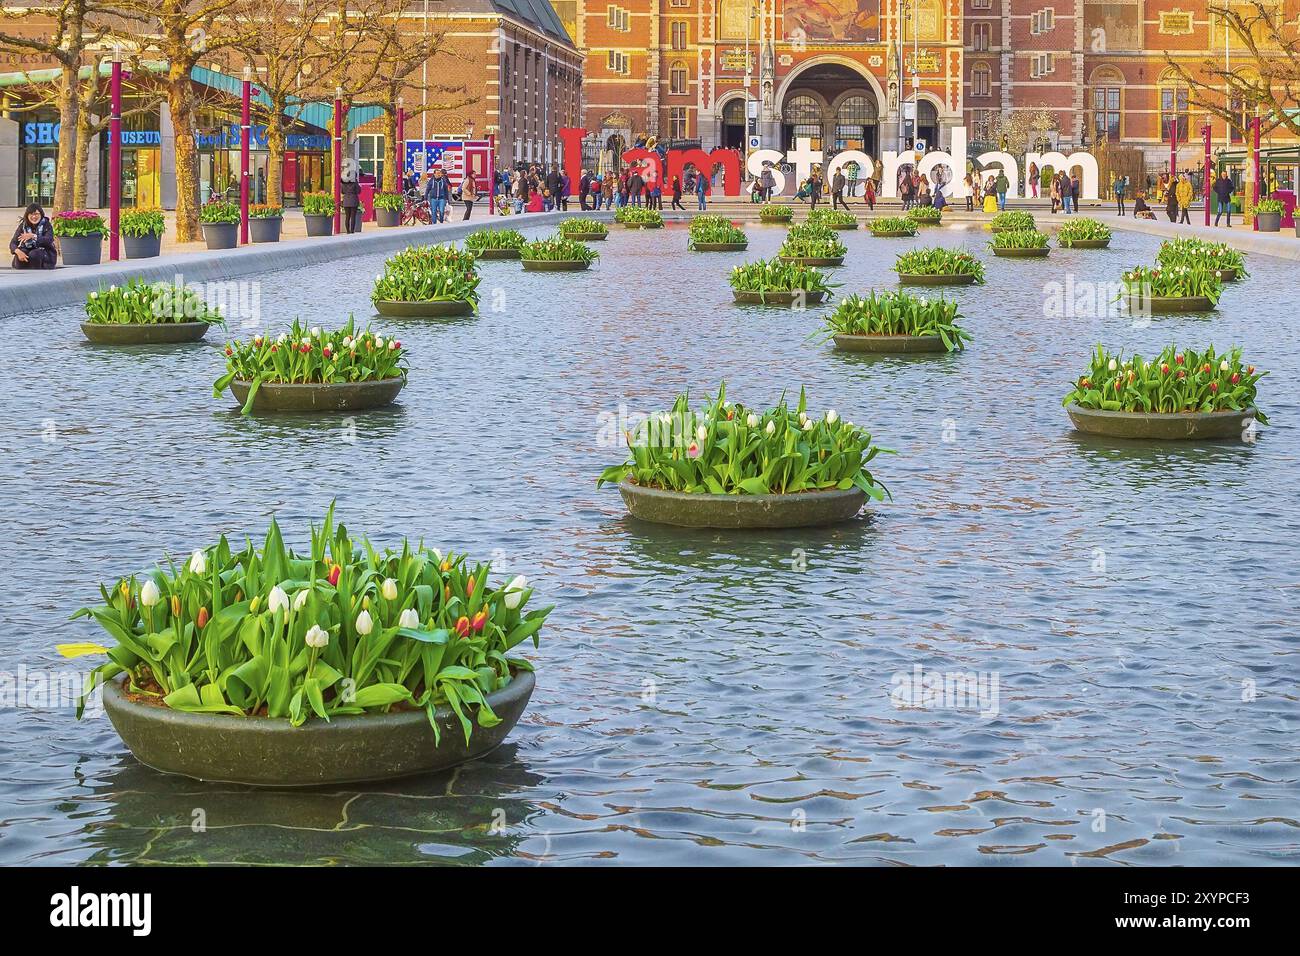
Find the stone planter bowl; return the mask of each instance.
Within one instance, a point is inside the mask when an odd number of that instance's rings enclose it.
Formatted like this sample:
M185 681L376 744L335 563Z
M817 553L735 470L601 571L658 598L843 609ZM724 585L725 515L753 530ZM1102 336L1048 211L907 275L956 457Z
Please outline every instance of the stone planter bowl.
M391 317L412 318L436 318L461 316L473 314L474 304L467 300L437 300L415 301L377 300L373 304L380 315Z
M747 241L743 242L695 243L690 247L690 251L705 252L728 252L745 251L747 248Z
M486 248L474 252L475 259L493 260L520 259L520 250L517 248Z
M277 242L281 239L283 217L250 217L249 221L250 241L254 243L264 243Z
M403 376L384 379L358 382L319 384L312 383L298 384L264 383L258 389L252 412L329 412L367 410L391 404L406 382ZM230 388L241 408L245 404L251 386L250 382L236 380L231 382Z
M836 348L843 351L881 353L943 353L947 351L940 336L876 335L856 335L836 334L833 339Z
M101 263L103 244L103 233L95 233L90 235L80 236L66 236L58 237L58 247L64 265L96 265Z
M1051 250L1049 246L1039 248L993 248L994 256L1016 258L1037 258L1049 256Z
M952 286L973 284L976 277L972 274L909 274L899 273L900 284L914 286Z
M801 257L779 256L778 258L783 262L808 266L830 267L843 265L845 256L831 257Z
M574 240L587 242L592 241L603 241L607 239L609 233L589 232L577 232L560 230L560 234L566 238Z
M1238 439L1255 417L1254 409L1239 411L1229 410L1205 413L1148 413L1107 411L1071 405L1066 408L1074 427L1081 432L1115 438L1161 440Z
M124 254L127 259L133 259L152 258L160 255L162 237L149 235L143 236L129 236L123 235Z
M308 237L316 237L331 236L333 232L333 215L313 215L303 214L306 226L306 233Z
M1198 296L1172 297L1153 297L1146 299L1139 296L1129 296L1130 313L1143 314L1148 308L1151 314L1164 314L1206 312L1215 310L1216 306L1208 297Z
M663 223L647 223L625 222L621 224L624 228L635 229L655 229L663 227ZM569 234L568 238L578 238Z
M911 232L887 232L872 230L872 236L876 238L896 239L907 238L915 238L915 226Z
M1236 268L1224 268L1219 270L1221 281L1225 283L1235 282L1239 280L1240 276ZM1299 231L1296 235L1300 235Z
M1063 240L1058 239L1058 244L1061 248L1080 249L1103 249L1108 247L1111 241L1110 239L1076 240Z
M488 729L474 723L468 745L455 713L445 704L434 711L441 735L438 742L425 710L410 710L381 714L333 717L328 723L314 717L297 728L286 719L189 713L129 700L120 679L104 684L103 703L112 724L136 759L152 769L205 781L282 788L352 784L441 771L485 754L501 744L522 715L536 684L532 672L521 671L503 688L486 696L501 723Z
M95 344L120 345L170 344L192 342L201 340L209 327L209 322L177 322L121 324L82 322L81 328L86 338Z
M586 271L590 266L592 262L581 260L535 260L521 259L524 271Z
M754 495L694 494L643 487L624 481L618 487L630 515L639 520L682 527L740 529L804 527L841 522L854 518L865 504L867 496L858 488L790 494Z
M236 248L238 243L238 223L203 223L201 226L207 248L211 250L220 250Z
M796 303L799 296L803 296L802 300L805 304L812 305L820 304L826 297L826 292L811 292L803 293L791 291L785 292L771 292L763 293L753 292L733 291L734 301L739 304L749 304L790 306Z
M848 223L832 225L828 225L828 228L838 230L854 230L858 229L858 223L854 222L852 223Z

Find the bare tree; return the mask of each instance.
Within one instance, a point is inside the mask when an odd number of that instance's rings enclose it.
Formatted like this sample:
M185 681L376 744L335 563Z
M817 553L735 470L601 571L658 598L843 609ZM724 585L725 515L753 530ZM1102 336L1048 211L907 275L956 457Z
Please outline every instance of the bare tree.
M1232 45L1244 51L1234 64L1226 64L1216 57L1209 57L1195 64L1195 69L1167 53L1165 60L1188 90L1189 104L1224 121L1240 135L1245 135L1249 115L1259 115L1264 133L1280 128L1300 137L1300 119L1295 112L1300 96L1300 33L1288 22L1282 4L1251 0L1230 5L1221 2L1208 5L1208 20L1221 22L1231 36ZM1242 59L1250 66L1244 69Z
M78 208L85 208L88 201L88 174L91 144L95 135L109 130L111 123L111 93L105 67L111 60L111 54L105 51L97 51L90 55L89 71L83 77L77 112L75 173L73 187L73 204ZM154 113L164 97L162 91L137 85L138 94L133 105L122 113L123 118Z

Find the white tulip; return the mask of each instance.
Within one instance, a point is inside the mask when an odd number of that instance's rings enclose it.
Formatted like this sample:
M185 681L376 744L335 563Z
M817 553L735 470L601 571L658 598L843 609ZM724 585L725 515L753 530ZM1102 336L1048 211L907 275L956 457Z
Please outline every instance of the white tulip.
M747 425L752 428L752 427L756 427L759 421L758 417L754 414L750 414L747 418Z
M396 600L398 593L397 585L394 579L386 578L383 582L381 588L381 594L387 600Z
M293 602L293 609L296 611L301 610L305 605L310 592L310 589L301 589L295 596Z
M356 619L355 626L357 633L363 636L368 635L373 631L373 619L367 610L362 610Z
M803 431L811 431L814 427L814 423L810 420L805 420L803 426Z
M397 350L399 347L399 343L396 341L390 341L389 346L389 350Z
M313 625L307 632L305 636L305 643L310 647L319 649L327 646L329 642L329 634L318 625Z
M765 430L766 434L771 435L775 433L776 427L774 421L769 421L766 426Z
M420 624L418 613L414 608L408 608L401 613L398 621L399 627L413 629L418 629Z
M148 607L152 607L158 604L161 598L160 591L156 584L151 580L147 580L141 588L140 595L140 599L143 606Z
M430 549L435 558L437 563L441 564L443 560L443 555L439 548L434 548Z
M523 596L523 592L527 587L527 582L525 577L521 575L511 580L506 586L505 590L504 601L506 607L513 610L518 608Z
M311 337L320 337L321 333L321 329L318 325L310 329Z
M836 422L838 418L837 414L834 409L829 409L826 414L826 421L832 424Z
M351 351L355 351L358 345L358 340L353 340L348 343L347 347Z
M801 424L806 422L808 419L806 412L800 412L798 417Z
M192 554L188 567L191 572L197 574L204 574L206 570L206 560L203 551L196 549Z
M273 613L281 610L288 610L290 605L288 597L285 591L279 585L275 585L272 589L268 597L268 609Z
M1115 371L1117 368L1117 363L1115 359L1111 359L1108 364L1108 369L1111 371Z
M707 438L708 432L705 426L702 425L697 428L696 434L699 441L703 441Z
M282 344L287 341L287 333L283 333L277 337L277 343Z
M1225 372L1229 370L1230 366L1226 359L1220 362L1219 370Z
M382 348L384 345L384 339L380 336L376 336L374 341L375 347Z

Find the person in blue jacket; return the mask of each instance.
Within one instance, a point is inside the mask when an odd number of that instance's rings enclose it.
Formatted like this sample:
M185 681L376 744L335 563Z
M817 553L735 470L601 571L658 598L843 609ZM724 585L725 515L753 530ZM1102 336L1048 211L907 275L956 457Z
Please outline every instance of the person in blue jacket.
M425 186L425 197L429 204L432 222L437 223L446 222L447 209L450 198L450 185L440 166L435 166L430 177Z

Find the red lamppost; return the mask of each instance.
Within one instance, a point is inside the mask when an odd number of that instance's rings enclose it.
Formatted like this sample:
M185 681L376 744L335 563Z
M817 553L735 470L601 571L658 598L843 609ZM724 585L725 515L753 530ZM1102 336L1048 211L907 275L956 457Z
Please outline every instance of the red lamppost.
M1253 160L1252 221L1254 231L1258 231L1258 222L1254 210L1260 201L1261 161L1260 155L1261 143L1261 118L1257 115L1251 120L1251 128L1253 148Z
M334 232L337 236L341 231L341 205L342 139L342 92L341 87L336 87L333 109L333 194L335 212L334 217Z
M1171 139L1170 154L1170 164L1169 169L1171 181L1176 177L1177 173L1176 167L1177 147L1178 117L1176 110L1171 122L1170 135Z
M119 47L115 46L113 55L110 90L111 106L109 135L110 139L109 173L110 183L110 246L109 250L110 262L119 260L121 192L121 91L122 69Z
M1210 226L1211 222L1210 202L1212 179L1212 129L1208 117L1202 130L1204 137L1204 162L1203 195L1205 208L1204 213L1204 225Z
M240 148L240 244L249 244L249 197L250 175L251 100L251 66L245 64L242 82Z
M487 139L488 143L488 153L487 164L489 184L488 194L489 202L489 215L495 214L495 189L496 185L495 172L495 127L489 126Z
M401 194L405 193L404 182L405 173L404 166L405 144L405 123L406 117L403 97L399 96L397 102L396 134L395 179L397 186L397 192Z

